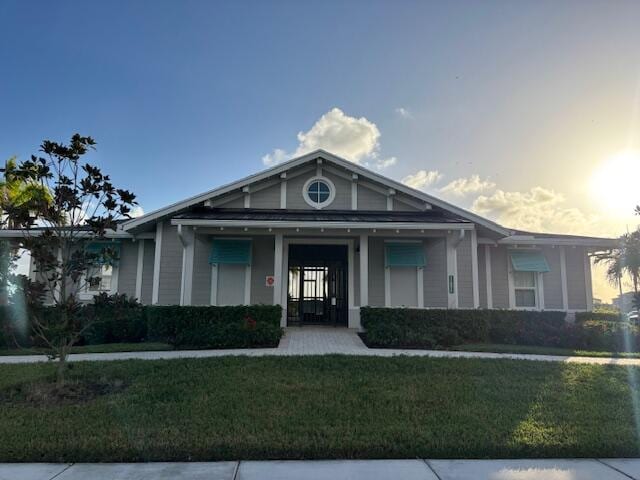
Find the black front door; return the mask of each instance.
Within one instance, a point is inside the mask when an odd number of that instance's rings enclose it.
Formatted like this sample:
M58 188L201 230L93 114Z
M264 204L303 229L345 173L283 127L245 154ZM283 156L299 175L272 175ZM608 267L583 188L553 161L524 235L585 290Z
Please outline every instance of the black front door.
M316 324L339 325L347 325L347 247L331 245L289 245L288 295L287 312L288 325Z

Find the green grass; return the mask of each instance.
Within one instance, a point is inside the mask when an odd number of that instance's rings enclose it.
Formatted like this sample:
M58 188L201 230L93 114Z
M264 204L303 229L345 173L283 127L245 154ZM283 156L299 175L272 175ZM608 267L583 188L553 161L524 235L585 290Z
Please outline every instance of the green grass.
M638 369L610 366L500 360L325 356L317 357L233 357L155 361L87 362L73 364L73 379L123 379L129 386L123 391L74 405L56 402L46 406L0 401L0 462L53 461L81 462L222 460L231 459L414 458L626 457L640 454L632 406L628 372L640 374ZM49 378L53 372L52 364L0 365L0 394L20 384Z
M170 345L163 343L143 342L145 343L120 343L78 346L73 346L70 353L100 353L123 352L150 351L164 351L173 349ZM0 356L7 355L34 355L43 354L43 351L36 348L20 348L16 349L0 349Z
M606 357L640 358L640 353L636 352L618 352L596 351L577 350L560 348L502 344L466 344L452 347L449 350L479 352L511 353L550 355L573 356Z

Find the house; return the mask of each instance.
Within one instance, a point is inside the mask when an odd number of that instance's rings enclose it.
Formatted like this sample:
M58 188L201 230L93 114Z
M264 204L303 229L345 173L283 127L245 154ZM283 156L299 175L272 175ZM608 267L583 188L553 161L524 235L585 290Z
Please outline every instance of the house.
M137 297L144 304L210 305L279 304L283 307L282 326L315 323L360 327L359 311L361 306L467 309L483 308L582 311L593 308L589 252L615 246L615 240L567 235L543 234L513 230L409 187L320 149L240 180L122 223L109 237L119 249L119 263L113 267L104 266L99 279L82 293L87 300L98 291L120 292Z

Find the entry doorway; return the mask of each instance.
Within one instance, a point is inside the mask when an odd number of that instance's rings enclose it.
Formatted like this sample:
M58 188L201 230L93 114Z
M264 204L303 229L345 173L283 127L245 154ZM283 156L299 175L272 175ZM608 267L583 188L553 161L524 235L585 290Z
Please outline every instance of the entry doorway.
M287 325L323 325L346 326L348 322L347 287L348 265L348 245L325 245L289 244L288 269L287 305Z

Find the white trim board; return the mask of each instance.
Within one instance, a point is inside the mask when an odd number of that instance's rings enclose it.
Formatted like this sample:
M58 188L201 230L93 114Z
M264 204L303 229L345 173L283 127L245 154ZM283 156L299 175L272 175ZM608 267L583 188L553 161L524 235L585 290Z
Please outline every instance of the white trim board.
M330 229L335 228L368 229L391 230L474 230L474 224L470 223L429 223L407 222L360 222L326 221L322 222L318 221L280 221L258 220L219 220L197 219L185 219L175 218L171 220L171 225L199 226L200 227L232 227L255 228L307 228L318 229L323 228Z

